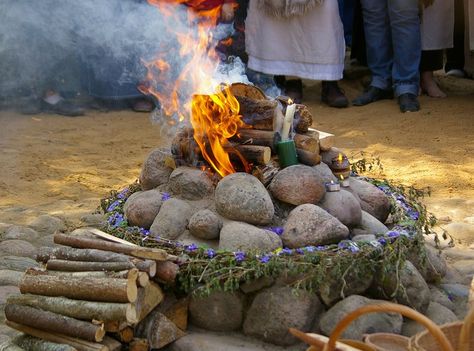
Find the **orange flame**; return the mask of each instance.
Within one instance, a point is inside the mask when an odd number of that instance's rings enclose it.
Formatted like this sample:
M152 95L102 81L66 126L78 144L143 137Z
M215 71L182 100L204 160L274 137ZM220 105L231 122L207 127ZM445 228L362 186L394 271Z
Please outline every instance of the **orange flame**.
M341 152L340 154L339 152L338 157L337 159L339 164L342 164L343 160L343 156Z

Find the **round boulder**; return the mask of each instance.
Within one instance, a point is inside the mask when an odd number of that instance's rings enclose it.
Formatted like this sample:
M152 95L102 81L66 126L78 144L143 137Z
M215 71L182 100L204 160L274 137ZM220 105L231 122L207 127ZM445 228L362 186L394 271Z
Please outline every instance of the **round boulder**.
M291 212L284 226L284 231L281 237L284 245L290 248L296 248L311 245L321 245L332 244L348 238L349 234L349 229L345 226L336 218L323 209L315 205L309 204L305 204L297 207Z
M150 231L153 236L159 236L168 239L174 240L185 231L192 213L192 209L189 204L182 200L174 198L164 201L158 214L155 218L150 228Z
M41 215L31 222L28 226L40 233L45 234L53 234L58 231L66 231L66 225L62 219L54 216L46 215Z
M198 200L213 194L214 188L213 183L206 173L197 168L187 167L178 167L170 174L168 186L171 192L176 195L188 200Z
M349 191L359 200L362 209L376 218L384 224L387 219L391 209L391 203L388 196L381 190L369 182L352 177L350 177L350 187L346 188Z
M28 227L23 226L11 225L5 232L1 237L1 240L18 240L33 241L39 238L39 235L37 231Z
M445 259L439 250L429 245L425 245L425 255L419 255L417 252L409 253L408 260L416 267L423 277L428 283L435 283L440 282L442 278L446 275L447 269L447 264ZM474 261L471 260L467 266L470 270L474 271L472 268L472 264ZM455 263L461 262L460 260ZM454 268L457 268L454 264Z
M387 227L381 222L376 218L369 213L363 210L362 211L361 221L359 227L359 228L370 234L384 234L388 232L389 231Z
M444 306L436 302L431 301L424 315L436 324L441 325L449 323L458 321L458 317L450 310ZM402 325L402 335L410 337L426 329L424 326L415 321L409 319Z
M204 209L197 212L190 218L188 227L191 234L196 237L207 240L211 239L215 239L219 238L219 234L223 224L219 216L212 211L208 209Z
M163 148L159 148L153 150L147 157L143 165L139 179L140 184L143 190L149 190L157 187L162 184L166 184L173 169L167 165L167 160L173 160L171 153L168 149Z
M215 331L231 331L240 329L243 320L244 302L244 295L238 292L228 292L216 291L205 297L192 297L189 306L190 319L193 324L204 329Z
M341 190L336 192L328 192L320 204L321 207L333 216L337 218L341 223L350 228L358 226L361 222L362 212L361 207L357 199L349 192L344 190Z
M299 341L289 333L288 328L294 328L304 331L309 331L316 314L321 311L322 306L317 296L306 291L300 290L295 294L294 289L290 287L274 287L263 290L256 295L247 313L243 326L243 330L246 335L252 336L274 344L287 346L295 344Z
M325 183L327 183L332 182L330 181L337 182L338 181L337 177L334 175L328 165L323 162L321 162L321 163L317 165L312 167L318 174L320 179Z
M219 249L233 251L238 251L257 250L267 252L272 251L278 248L282 247L282 241L278 235L271 231L262 229L243 222L227 222L222 228L220 234Z
M267 191L261 182L255 177L246 173L235 173L222 178L215 189L215 198L216 208L219 214L229 219L247 222L252 224L261 225L269 224L272 220L274 213L274 206Z
M274 197L279 200L294 205L299 205L307 203L317 203L322 199L325 193L325 188L324 183L318 172L311 167L303 165L295 165L286 168L278 172L269 185L269 190Z
M5 240L0 243L0 255L2 256L7 255L11 255L23 257L36 258L36 248L30 243L26 241L22 240Z
M129 197L124 205L124 212L129 225L141 227L147 229L149 229L160 210L163 202L162 199L162 194L157 190L146 190L148 191L138 192Z

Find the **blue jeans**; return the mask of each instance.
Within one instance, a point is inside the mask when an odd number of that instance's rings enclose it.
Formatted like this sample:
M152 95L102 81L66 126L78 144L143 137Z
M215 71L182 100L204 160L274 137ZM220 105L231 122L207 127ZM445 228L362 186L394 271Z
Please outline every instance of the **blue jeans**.
M421 55L421 45L420 22L418 0L361 0L364 20L364 25L367 47L367 61L372 74L371 86L383 89L389 89L392 83L396 97L406 93L418 95L419 89L419 67Z

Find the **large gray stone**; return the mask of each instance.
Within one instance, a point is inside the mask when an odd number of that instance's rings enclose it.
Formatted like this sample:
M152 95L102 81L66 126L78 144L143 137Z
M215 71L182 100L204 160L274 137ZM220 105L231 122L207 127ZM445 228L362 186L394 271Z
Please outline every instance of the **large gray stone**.
M357 295L362 294L370 288L373 280L373 274L368 268L365 274L362 274L356 270L350 270L346 272L344 277L335 277L327 276L322 282L319 288L319 295L326 306L331 306L336 302L343 299L342 296L346 297L352 295Z
M192 213L192 209L189 204L182 200L174 198L164 201L159 212L150 228L150 233L154 236L159 236L168 239L174 240L185 231Z
M384 234L388 232L389 231L387 227L381 222L376 218L367 212L363 210L362 211L361 221L359 227L359 228L371 234Z
M428 307L425 313L425 316L432 320L435 324L440 325L457 321L458 317L450 310L444 306L436 302L431 302ZM406 320L402 327L402 335L410 337L426 329L425 327L416 321L412 320Z
M269 252L281 247L282 247L282 241L278 235L271 231L259 228L243 222L227 222L222 228L220 234L219 249L232 251L236 251L240 250L244 251L253 250L257 250L265 252Z
M294 205L299 205L307 203L313 204L319 202L324 196L326 191L325 190L324 182L316 170L311 167L303 165L295 165L286 168L277 173L269 185L269 191L271 192L272 196L281 201Z
M150 228L159 212L163 202L162 199L162 194L157 190L148 190L146 191L138 192L129 197L124 205L124 213L129 225L141 227L146 229Z
M205 297L192 297L189 306L190 319L193 324L202 328L214 331L230 331L240 329L243 320L244 306L244 295L238 292L228 292L216 291Z
M31 228L23 226L11 225L5 232L1 237L1 240L20 240L33 241L38 239L39 237L39 233L35 230Z
M208 209L204 209L197 212L190 218L188 227L191 234L196 237L203 239L219 239L219 234L223 224L221 218L217 214L212 211Z
M92 213L94 214L89 214L83 215L80 219L83 225L93 227L100 228L106 225L107 221L105 217L102 213Z
M362 339L364 334L377 333L390 333L399 334L401 331L403 320L400 314L392 313L370 313L359 317L346 328L341 337L345 339ZM323 334L329 336L339 321L340 321L349 313L363 306L383 302L379 300L374 300L358 295L353 295L339 302L327 311L321 319L320 323L320 327Z
M452 262L452 267L453 267L463 275L467 277L472 279L472 278L474 274L474 260L460 260L453 263Z
M184 199L193 200L198 200L208 196L212 195L214 191L214 187L213 183L207 174L199 169L190 167L178 167L171 173L168 185L171 192L176 195Z
M6 230L12 226L12 224L4 223L0 222L0 236L2 236L6 231Z
M167 165L167 160L173 160L171 153L168 149L163 148L159 148L153 150L147 157L143 165L139 179L140 184L143 190L149 190L155 188L160 185L167 183L170 175L173 169Z
M337 219L321 208L315 205L309 204L305 204L297 207L291 212L284 226L284 232L281 237L284 245L291 248L296 248L311 245L322 245L336 243L349 237L349 229L345 226Z
M0 243L0 256L10 255L33 258L36 256L36 248L30 243L26 241L22 240L5 240Z
M454 311L455 307L453 302L449 298L447 293L436 286L431 285L429 286L430 290L431 302L435 302L442 305L452 311Z
M321 311L322 306L316 295L300 290L296 294L293 288L289 287L274 287L263 290L256 295L247 313L243 327L244 333L278 345L292 345L299 341L288 332L289 327L305 331L309 331L316 314Z
M60 218L54 216L46 215L41 215L32 221L29 225L30 227L40 233L45 234L53 234L56 232L64 232L67 228L65 222Z
M23 273L21 272L16 271L7 269L0 269L0 286L6 286L4 285L14 286L18 286L20 282L23 277Z
M219 214L229 219L247 222L252 224L261 225L269 224L272 220L274 213L274 207L269 194L261 182L254 176L244 173L234 173L223 178L218 184L215 190L215 198L216 208Z
M390 298L395 294L394 298L401 304L406 305L415 309L422 313L427 310L430 300L430 292L429 287L420 273L410 261L406 261L400 270L398 279L395 271L386 272L385 275L378 271L374 276L374 283L371 292L375 294L376 297L385 298Z
M391 203L387 195L382 191L375 186L368 182L356 178L350 177L350 187L345 189L349 191L359 200L362 210L367 212L376 218L384 224L387 219L391 209Z
M333 216L337 218L340 222L349 228L357 227L361 222L362 212L360 204L356 198L349 192L344 190L341 190L336 192L329 192L325 195L323 199L319 205L325 210Z
M459 222L454 222L447 224L444 228L454 239L460 241L464 244L468 245L474 243L474 224Z
M26 257L12 256L3 256L5 257L0 257L0 269L7 269L16 271L23 272L28 269L34 267L39 267L39 265L34 259Z
M418 251L415 252L408 255L408 258L418 270L426 281L430 283L440 282L442 278L446 275L447 267L446 261L442 255L438 250L433 247L429 245L425 245L425 255L420 255Z
M334 175L328 165L322 162L321 163L317 165L312 167L318 174L320 179L325 183L327 183L332 182L330 181L337 182L338 181L337 177Z

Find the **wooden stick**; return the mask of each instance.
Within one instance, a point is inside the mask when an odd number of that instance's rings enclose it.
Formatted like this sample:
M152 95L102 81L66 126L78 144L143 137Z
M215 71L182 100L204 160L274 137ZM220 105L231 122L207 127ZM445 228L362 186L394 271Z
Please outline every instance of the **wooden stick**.
M42 330L58 333L69 336L76 337L89 341L98 342L102 341L105 334L103 325L95 325L89 322L82 321L47 311L45 311L31 307L14 304L7 304L5 308L5 316L10 321Z
M66 234L54 234L54 242L57 244L79 248L85 248L96 249L121 253L141 258L150 259L160 261L167 260L169 256L164 250L158 249L146 248L135 246L131 246L123 244L119 244L102 240L98 240L85 237L65 235Z
M7 304L15 304L28 306L41 309L73 318L84 320L112 321L125 321L133 325L138 321L136 308L134 304L126 303L117 303L75 300L62 297L55 297L39 295L23 294L21 295L12 295L8 297Z
M103 239L117 243L136 247L140 247L137 245L109 234L102 231L96 228L88 228L88 231L93 234Z
M158 282L167 283L171 283L175 281L177 274L179 271L179 266L176 264L172 262L168 261L160 261L162 262L157 262L156 269L156 274L155 278Z
M297 150L298 161L303 164L310 166L314 166L320 163L321 162L321 158L319 153L312 153L308 151L296 148L296 152Z
M75 348L79 351L109 351L109 348L101 344L97 343L90 342L83 340L55 333L48 332L27 326L16 323L6 320L5 324L12 328L29 335L49 341L61 344L67 344Z
M40 247L36 257L37 262L47 263L51 259L59 259L71 261L105 262L128 262L131 258L126 255L107 251L92 249L79 249L68 247L57 247L53 248L49 247Z
M319 155L319 143L318 139L316 139L308 135L300 134L296 133L294 136L294 139L296 147L303 150L313 153L318 153Z
M113 278L87 278L65 277L41 275L31 275L25 274L20 284L20 292L23 294L29 293L50 296L62 296L80 300L114 302L134 302L137 297L137 290L136 281Z
M252 145L239 145L234 148L241 153L247 161L256 164L260 165L264 165L269 163L271 159L271 148L266 146Z

